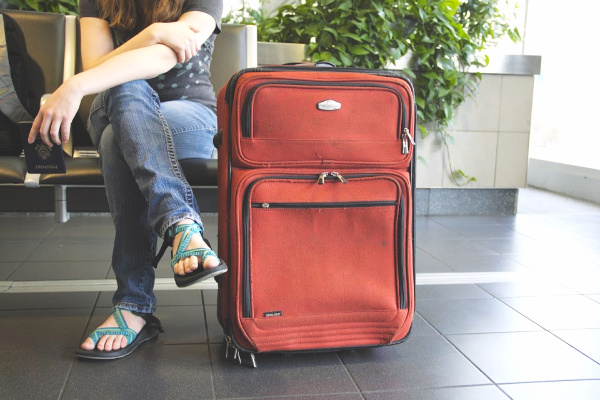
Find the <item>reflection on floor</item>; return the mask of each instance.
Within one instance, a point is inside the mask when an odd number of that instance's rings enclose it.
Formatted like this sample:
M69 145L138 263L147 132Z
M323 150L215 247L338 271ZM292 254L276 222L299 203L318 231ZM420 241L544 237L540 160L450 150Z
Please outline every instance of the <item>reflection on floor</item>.
M103 363L75 360L74 351L85 335L109 315L114 284L110 261L114 230L108 215L74 216L67 224L56 224L51 216L1 215L0 225L0 399L104 399L123 398L176 399L275 398L298 399L597 399L600 392L600 207L529 188L520 192L519 213L515 216L417 217L417 315L411 336L405 343L390 347L333 353L292 355L258 355L259 369L252 370L232 364L224 358L223 334L216 320L216 294L213 283L175 291L167 258L160 263L157 287L158 313L167 332L123 360ZM216 215L203 216L211 241L216 242Z

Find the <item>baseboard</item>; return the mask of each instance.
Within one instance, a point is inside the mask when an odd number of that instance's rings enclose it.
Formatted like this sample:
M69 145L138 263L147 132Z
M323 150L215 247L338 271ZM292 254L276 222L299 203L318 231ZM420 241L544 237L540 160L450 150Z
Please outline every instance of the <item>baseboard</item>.
M585 200L600 204L600 170L569 165L537 159L530 159L528 170L528 186L534 187L562 194L579 199Z

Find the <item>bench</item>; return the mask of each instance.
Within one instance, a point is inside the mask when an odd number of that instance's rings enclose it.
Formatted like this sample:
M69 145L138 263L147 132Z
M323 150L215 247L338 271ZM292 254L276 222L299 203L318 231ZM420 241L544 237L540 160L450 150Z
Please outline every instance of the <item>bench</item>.
M72 125L72 147L64 149L71 154L66 157L67 174L27 174L23 157L0 157L0 185L16 185L34 188L42 186L54 186L54 207L55 217L58 222L66 222L68 218L66 188L72 186L100 186L104 184L99 166L98 157L85 126L93 96L87 96L84 100ZM20 11L12 11L8 13L19 23L23 30L30 55L40 67L43 77L37 77L46 84L36 86L39 96L53 91L65 80L81 69L81 61L79 53L79 31L76 17L56 14ZM223 87L231 76L241 69L256 66L257 60L256 26L223 24L221 34L216 37L211 72L211 81L216 91ZM181 166L187 179L192 187L217 187L217 160L197 159L189 159L181 161Z

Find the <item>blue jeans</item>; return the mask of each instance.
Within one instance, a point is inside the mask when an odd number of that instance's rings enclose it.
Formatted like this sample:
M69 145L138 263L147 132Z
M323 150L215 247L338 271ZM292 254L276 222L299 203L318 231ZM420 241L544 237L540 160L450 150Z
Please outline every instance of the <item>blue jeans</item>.
M152 260L155 255L157 236L162 238L169 227L183 219L192 219L202 226L198 206L191 189L182 172L178 160L188 158L214 158L216 153L212 141L217 129L216 114L201 103L187 100L170 101L161 103L155 91L143 80L127 83L105 91L96 97L91 107L88 128L92 139L100 155L100 166L104 179L109 206L114 222L116 233L112 258L112 266L116 276L118 287L113 298L113 304L124 309L144 313L153 313L156 307L156 298L153 291L155 276Z

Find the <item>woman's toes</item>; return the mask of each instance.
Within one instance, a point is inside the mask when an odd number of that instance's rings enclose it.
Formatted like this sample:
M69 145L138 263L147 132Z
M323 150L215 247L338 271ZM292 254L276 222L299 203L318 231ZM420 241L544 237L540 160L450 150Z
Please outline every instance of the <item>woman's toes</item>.
M117 347L120 345L120 336L110 335L107 339L104 348L105 352L106 351L118 350L121 347Z
M185 259L185 269L186 273L189 273L197 269L198 267L198 258L195 256L191 256Z
M81 348L87 350L93 350L95 346L93 340L90 338L88 338L82 343Z
M217 257L211 256L210 256L206 258L204 262L204 268L212 268L217 267L220 263L220 262Z
M114 345L117 346L119 346L114 349L120 349L124 348L128 345L127 338L124 336L120 336L119 339L121 340L116 340Z

